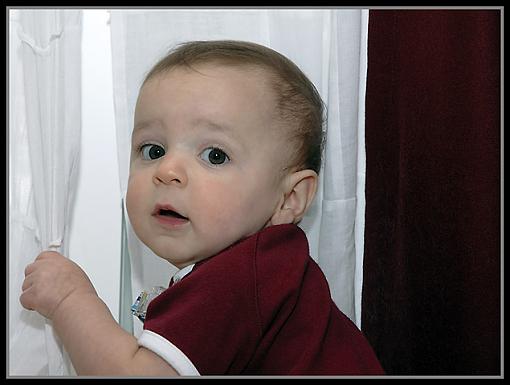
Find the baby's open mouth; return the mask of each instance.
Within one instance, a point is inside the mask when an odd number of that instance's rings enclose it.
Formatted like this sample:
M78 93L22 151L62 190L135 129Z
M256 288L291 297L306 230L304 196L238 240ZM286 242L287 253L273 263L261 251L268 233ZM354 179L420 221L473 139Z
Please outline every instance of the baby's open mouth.
M156 204L152 214L158 221L160 223L166 226L174 227L179 226L185 224L189 222L189 218L188 218L176 211L174 207L169 204L164 203L162 204Z
M188 220L189 219L176 212L172 210L166 209L160 209L157 214L158 215L172 217L180 219Z

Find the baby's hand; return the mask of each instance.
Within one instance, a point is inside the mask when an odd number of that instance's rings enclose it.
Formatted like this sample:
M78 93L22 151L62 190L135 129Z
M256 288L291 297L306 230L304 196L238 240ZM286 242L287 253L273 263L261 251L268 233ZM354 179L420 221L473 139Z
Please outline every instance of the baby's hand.
M46 251L38 255L34 262L28 265L25 269L25 279L22 286L22 293L20 297L21 304L28 310L35 310L47 318L51 319L60 304L67 299L74 300L79 295L92 293L96 295L95 289L86 274L78 265L59 253L51 251Z

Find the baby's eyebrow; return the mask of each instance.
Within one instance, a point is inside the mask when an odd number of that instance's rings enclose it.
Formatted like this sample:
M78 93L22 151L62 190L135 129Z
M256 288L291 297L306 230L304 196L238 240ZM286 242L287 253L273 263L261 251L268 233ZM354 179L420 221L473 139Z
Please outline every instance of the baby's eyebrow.
M231 125L223 123L219 123L211 120L208 118L199 118L194 121L192 126L196 129L201 130L205 130L219 133L225 136L238 142L243 142L242 138L237 130Z
M150 120L142 121L135 124L133 130L133 132L149 128L157 127L161 124L160 123L158 120L152 119Z
M197 119L194 123L193 127L203 127L212 129L213 131L217 131L222 132L228 134L228 135L235 134L235 130L231 127L229 125L221 124L220 124L208 119Z

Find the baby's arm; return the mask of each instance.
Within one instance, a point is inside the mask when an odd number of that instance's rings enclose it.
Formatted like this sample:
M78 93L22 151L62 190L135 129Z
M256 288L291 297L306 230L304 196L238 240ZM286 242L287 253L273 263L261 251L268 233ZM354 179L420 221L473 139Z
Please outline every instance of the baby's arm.
M25 270L25 280L22 287L23 291L20 300L23 306L30 310L35 310L52 321L54 327L70 357L77 374L82 375L121 375L168 376L177 374L170 365L155 353L138 345L136 338L121 328L112 316L108 308L98 296L88 277L78 265L56 252L43 252Z

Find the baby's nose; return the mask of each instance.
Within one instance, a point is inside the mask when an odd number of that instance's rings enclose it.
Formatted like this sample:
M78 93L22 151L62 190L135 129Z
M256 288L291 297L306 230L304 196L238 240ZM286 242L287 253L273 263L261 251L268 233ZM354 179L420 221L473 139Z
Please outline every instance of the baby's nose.
M170 185L172 184L180 187L184 187L187 183L187 177L186 172L183 161L178 159L176 156L171 157L167 154L161 161L154 175L154 184L161 184Z

